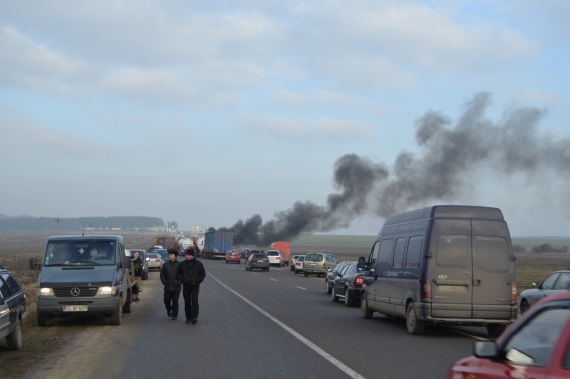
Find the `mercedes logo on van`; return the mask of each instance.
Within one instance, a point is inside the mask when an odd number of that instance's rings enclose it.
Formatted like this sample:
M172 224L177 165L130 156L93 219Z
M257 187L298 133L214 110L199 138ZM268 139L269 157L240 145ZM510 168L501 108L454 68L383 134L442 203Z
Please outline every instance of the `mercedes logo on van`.
M78 296L80 293L80 289L77 287L75 287L71 289L71 295L74 296Z

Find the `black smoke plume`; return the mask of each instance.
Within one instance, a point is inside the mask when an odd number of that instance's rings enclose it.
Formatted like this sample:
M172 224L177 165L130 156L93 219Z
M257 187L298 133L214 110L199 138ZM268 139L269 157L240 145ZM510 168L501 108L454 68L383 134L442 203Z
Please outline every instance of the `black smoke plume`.
M500 174L507 176L516 173L522 173L532 180L533 175L552 170L567 177L570 170L570 140L550 137L538 131L537 126L546 114L546 110L530 107L521 107L508 110L496 124L484 116L491 103L491 94L484 92L475 95L465 105L463 115L453 124L451 119L436 111L427 111L417 122L416 141L419 148L419 155L404 151L397 156L391 170L383 163L375 163L368 159L354 154L344 155L335 162L334 177L334 187L340 192L329 195L325 206L311 202L295 202L291 209L275 213L275 218L265 223L258 214L244 221L240 219L231 229L235 232L234 243L264 246L276 241L291 240L301 233L322 232L348 227L355 218L365 213L372 213L382 217L414 207L427 205L432 201L452 201L458 199L473 179L474 172L483 168L495 175ZM385 142L389 144L388 135Z

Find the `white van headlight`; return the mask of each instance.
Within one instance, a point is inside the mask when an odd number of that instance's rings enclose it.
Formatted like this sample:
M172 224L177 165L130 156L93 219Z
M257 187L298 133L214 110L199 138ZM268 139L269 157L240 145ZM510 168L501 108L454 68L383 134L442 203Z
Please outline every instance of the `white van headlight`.
M97 294L100 295L114 295L116 292L116 286L102 286L104 287L99 287Z
M39 288L36 293L38 297L39 296L54 296L54 292L52 288L42 287L44 288Z

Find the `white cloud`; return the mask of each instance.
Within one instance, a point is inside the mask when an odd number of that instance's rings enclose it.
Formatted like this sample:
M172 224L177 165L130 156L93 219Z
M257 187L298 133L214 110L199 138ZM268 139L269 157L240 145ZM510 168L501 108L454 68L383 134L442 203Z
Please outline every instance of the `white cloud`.
M310 119L292 119L284 117L277 117L262 115L258 115L244 114L231 121L237 130L266 135L276 138L301 139L314 139L339 141L365 139L373 137L374 133L374 125L368 122L359 120L338 120L327 117L322 117L316 120Z
M562 102L561 96L556 94L545 92L538 89L532 88L528 88L518 92L513 95L513 99L523 104L544 104L549 105Z

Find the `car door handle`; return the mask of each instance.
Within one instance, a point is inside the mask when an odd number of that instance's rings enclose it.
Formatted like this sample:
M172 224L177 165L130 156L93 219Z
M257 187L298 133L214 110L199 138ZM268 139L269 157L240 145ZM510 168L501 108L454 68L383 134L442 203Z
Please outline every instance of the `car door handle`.
M473 285L476 286L481 286L481 279L474 279L473 281Z

